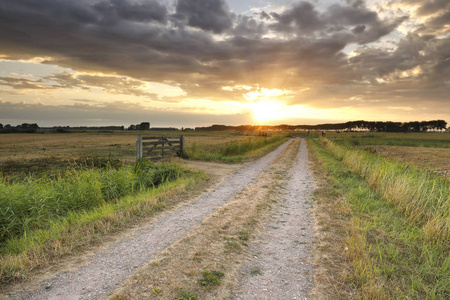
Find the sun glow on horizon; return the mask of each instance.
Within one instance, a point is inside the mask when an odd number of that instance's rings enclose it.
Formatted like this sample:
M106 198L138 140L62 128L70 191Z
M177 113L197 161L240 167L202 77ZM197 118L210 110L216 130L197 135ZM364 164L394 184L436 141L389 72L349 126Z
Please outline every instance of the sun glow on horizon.
M286 118L285 105L279 102L267 100L261 100L251 104L252 116L254 120L258 122L262 122L278 120Z

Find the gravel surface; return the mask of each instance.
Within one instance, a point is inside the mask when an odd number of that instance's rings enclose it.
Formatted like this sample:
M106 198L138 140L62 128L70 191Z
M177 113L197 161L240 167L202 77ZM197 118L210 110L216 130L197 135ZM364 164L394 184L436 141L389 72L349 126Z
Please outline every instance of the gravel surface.
M187 234L205 218L218 208L234 198L248 183L265 169L274 159L291 141L289 141L256 162L245 164L239 171L225 179L219 186L212 191L207 192L195 200L163 214L153 221L138 230L134 230L132 234L112 243L102 251L94 254L87 264L70 271L66 271L40 283L40 288L11 295L9 299L103 299L122 282L162 251Z
M310 195L314 187L312 178L308 171L307 164L307 153L304 139L302 141L299 152L291 170L286 185L286 193L283 197L285 201L281 203L266 226L266 230L262 232L260 242L251 246L252 257L249 262L245 264L238 279L240 284L232 299L310 299L308 295L313 287L313 268L310 262L312 260L311 247L314 235L313 228L314 221L312 217Z

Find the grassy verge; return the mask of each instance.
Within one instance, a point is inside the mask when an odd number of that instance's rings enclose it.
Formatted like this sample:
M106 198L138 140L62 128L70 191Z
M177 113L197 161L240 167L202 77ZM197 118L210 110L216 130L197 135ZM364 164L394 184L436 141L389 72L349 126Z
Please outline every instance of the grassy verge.
M450 254L448 235L443 234L445 227L431 233L426 219L430 216L428 211L422 211L426 206L420 206L406 214L406 210L398 207L398 203L389 199L390 195L375 191L382 183L369 183L369 174L381 176L387 171L382 168L369 170L361 176L351 170L358 159L351 155L353 150L337 156L314 140L310 144L321 171L322 183L316 194L316 198L319 212L319 261L321 268L316 276L317 284L316 292L321 298L348 299L448 299L450 295ZM437 219L448 213L448 206L442 206L438 203L433 203ZM369 167L366 162L361 165Z
M438 176L403 163L395 161L380 155L375 155L366 151L340 146L324 138L321 143L348 167L352 170L356 172L368 182L372 188L382 195L398 209L413 224L422 228L426 237L430 240L434 240L450 242L450 183L446 180Z
M256 137L246 140L236 141L215 145L212 147L201 147L196 145L195 143L185 149L186 156L191 159L209 161L220 161L230 163L237 163L250 158L259 156L269 151L278 146L287 140L287 136L276 136L272 137Z
M3 238L3 243L0 249L0 282L5 283L27 278L34 269L47 265L66 255L80 251L101 240L104 235L117 231L166 207L181 201L188 192L196 189L205 178L203 174L190 172L174 165L158 166L140 163L134 169L99 171L100 170L81 171L54 182L23 182L10 185L3 183L2 188L7 190L6 196L2 201L2 230L9 235Z

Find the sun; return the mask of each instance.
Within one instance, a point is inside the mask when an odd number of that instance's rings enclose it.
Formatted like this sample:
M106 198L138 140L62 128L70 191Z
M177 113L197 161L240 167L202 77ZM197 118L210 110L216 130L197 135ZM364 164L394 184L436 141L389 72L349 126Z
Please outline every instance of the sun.
M271 100L260 100L260 101L252 103L251 107L253 119L257 122L266 122L284 119L288 116L285 105L279 102Z

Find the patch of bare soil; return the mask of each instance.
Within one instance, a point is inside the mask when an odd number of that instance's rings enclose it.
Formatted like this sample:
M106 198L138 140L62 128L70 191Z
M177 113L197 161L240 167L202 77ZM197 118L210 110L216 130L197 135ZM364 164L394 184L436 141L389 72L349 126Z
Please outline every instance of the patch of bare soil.
M312 226L313 221L309 213L310 206L309 195L313 188L312 181L306 168L306 149L303 142L299 152L300 140L295 140L263 171L246 185L233 200L219 208L184 238L175 243L131 277L118 289L114 292L115 299L191 299L195 296L200 299L307 299L313 285L312 280L313 269L309 261L313 239ZM209 277L215 272L224 276L216 281ZM206 271L209 275L205 278Z
M165 212L152 219L148 223L122 234L115 240L83 257L72 259L71 263L66 264L56 272L49 271L44 280L38 280L13 287L4 297L11 299L101 299L107 297L110 292L116 288L127 278L136 273L138 269L155 259L158 255L177 241L191 234L192 230L219 208L231 201L234 197L248 185L288 146L287 142L276 150L255 162L245 164L237 172L229 165L205 163L199 168L213 170L216 185L195 199L190 199L188 194L184 202L173 209ZM220 169L223 169L225 174L231 174L222 181L220 177Z

